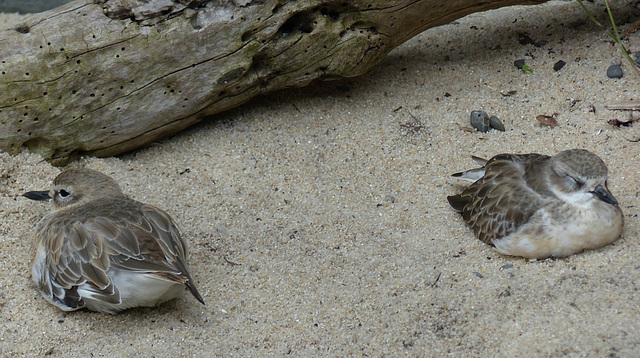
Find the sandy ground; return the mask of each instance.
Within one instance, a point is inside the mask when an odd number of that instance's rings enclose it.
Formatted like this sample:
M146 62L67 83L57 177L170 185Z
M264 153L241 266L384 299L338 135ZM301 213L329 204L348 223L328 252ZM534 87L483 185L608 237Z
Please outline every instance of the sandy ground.
M201 305L189 295L156 308L131 310L116 316L81 311L65 313L43 301L30 278L33 226L49 209L47 204L31 202L20 196L26 190L47 189L59 171L32 154L0 155L0 256L0 356L137 356L141 357L210 356L273 357L284 356L394 356L633 357L640 353L640 252L638 212L640 143L638 127L612 127L607 119L629 120L629 112L606 110L605 104L640 98L640 79L623 60L624 78L616 80L605 77L607 66L624 58L607 36L589 21L576 2L553 2L538 6L509 8L469 16L455 23L426 31L397 49L370 72L358 78L316 84L263 97L170 138L118 158L80 160L80 164L111 174L133 198L162 207L178 221L191 246L190 267L207 304ZM446 196L458 192L463 185L448 175L474 166L469 154L489 157L502 152L551 154L573 147L589 149L604 158L610 169L609 187L620 202L626 219L623 236L611 246L562 259L531 262L498 254L477 239L446 202ZM469 133L458 127L468 125L469 111L480 108L501 118L507 132ZM623 0L614 7L622 32L638 22L638 6ZM541 127L534 117L558 113L558 128ZM536 41L548 41L540 47L518 44L517 32L526 32ZM512 61L524 57L534 73L518 71ZM640 51L640 32L635 31L627 42L633 51ZM568 64L556 73L552 67L560 59Z

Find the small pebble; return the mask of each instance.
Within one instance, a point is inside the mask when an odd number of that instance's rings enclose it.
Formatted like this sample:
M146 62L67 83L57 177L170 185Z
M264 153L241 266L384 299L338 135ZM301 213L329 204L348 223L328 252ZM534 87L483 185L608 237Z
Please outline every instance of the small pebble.
M495 116L491 116L489 119L489 123L491 128L501 131L505 132L505 128L502 122Z
M635 62L637 66L640 66L640 51L635 53Z
M525 64L525 60L523 59L519 59L514 61L514 66L521 70Z
M513 265L511 264L505 264L507 265L503 265L500 269L500 270L511 269L513 268Z
M488 114L484 111L479 111L475 110L470 113L470 123L472 127L481 132L488 132L491 128L490 122Z
M612 78L622 78L623 76L623 72L621 67L617 65L613 65L608 68L606 73L607 77Z
M477 272L473 271L475 272L471 272L479 278L483 278L483 275L478 272Z
M562 69L566 64L567 63L562 60L560 60L554 64L553 69L553 70L557 72L558 71Z

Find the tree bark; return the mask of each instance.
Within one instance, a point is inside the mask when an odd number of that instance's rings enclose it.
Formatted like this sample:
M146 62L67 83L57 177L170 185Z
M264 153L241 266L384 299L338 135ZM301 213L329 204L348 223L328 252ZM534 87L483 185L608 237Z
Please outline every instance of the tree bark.
M467 14L508 5L542 3L546 0L351 0L97 0L93 1L75 1L53 10L28 17L19 25L0 33L0 150L16 154L25 146L57 165L65 165L71 155L84 153L99 156L111 156L140 147L163 136L182 130L206 117L239 105L257 95L292 86L303 86L315 79L331 79L357 76L369 70L390 51L408 39L426 29L448 23Z

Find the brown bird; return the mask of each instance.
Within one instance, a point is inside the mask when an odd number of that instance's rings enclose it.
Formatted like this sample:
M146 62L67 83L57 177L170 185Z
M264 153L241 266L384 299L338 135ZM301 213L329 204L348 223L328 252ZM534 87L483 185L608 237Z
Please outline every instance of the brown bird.
M474 182L461 193L447 198L453 209L462 213L463 218L473 229L476 236L483 242L494 245L498 252L508 255L530 258L563 257L588 249L596 249L615 241L622 233L623 215L618 203L607 187L608 170L606 164L595 154L583 149L574 149L561 152L554 156L535 154L499 154L489 160L473 157L483 167L455 174L453 176Z
M46 300L66 312L86 307L90 310L114 314L126 309L139 306L153 306L180 296L187 288L198 301L205 303L187 269L187 242L182 238L176 225L169 215L156 207L138 202L127 197L113 178L89 169L70 169L55 177L51 191L36 191L25 193L25 197L34 200L44 200L53 199L53 211L39 222L36 229L36 255L32 272L34 281Z

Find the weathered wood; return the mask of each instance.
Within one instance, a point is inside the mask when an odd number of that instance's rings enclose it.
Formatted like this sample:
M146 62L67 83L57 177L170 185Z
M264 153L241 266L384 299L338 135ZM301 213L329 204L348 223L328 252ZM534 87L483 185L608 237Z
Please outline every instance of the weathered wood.
M14 154L26 147L57 164L65 164L71 155L81 153L102 156L115 155L142 146L163 136L184 129L205 117L239 105L257 95L292 86L304 86L313 80L357 76L369 70L391 50L425 29L448 23L467 14L508 5L541 3L546 0L352 0L98 0L94 1L76 1L47 12L31 16L14 28L0 33L0 149Z

